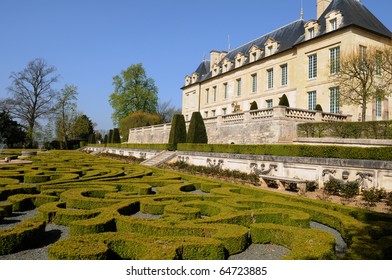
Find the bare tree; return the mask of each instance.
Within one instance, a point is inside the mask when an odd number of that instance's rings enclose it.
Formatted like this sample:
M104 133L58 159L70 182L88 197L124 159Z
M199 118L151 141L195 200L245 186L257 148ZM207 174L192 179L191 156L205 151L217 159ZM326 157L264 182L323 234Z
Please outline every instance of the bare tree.
M171 122L173 115L177 114L181 114L181 110L180 108L176 108L170 104L172 102L168 101L163 102L159 101L158 103L157 110L157 114L161 116L162 118L161 122L163 123L167 123Z
M68 150L68 143L70 136L72 126L77 116L77 106L75 102L73 102L77 100L77 87L73 85L65 85L63 89L61 89L59 96L57 100L56 108L57 113L56 124L56 135L58 139L63 141L65 146L64 148Z
M361 47L360 50L345 54L340 59L340 65L338 73L335 76L334 80L339 87L340 99L341 104L354 105L359 105L361 108L361 120L366 122L366 112L368 103L380 98L381 99L389 95L389 80L382 69L382 52L372 48Z
M29 62L26 68L19 72L14 72L9 76L13 83L7 89L12 96L12 97L2 101L2 103L7 109L13 117L20 119L27 131L28 145L30 148L33 144L34 128L38 119L43 117L53 112L54 109L53 102L56 96L56 91L52 89L52 85L58 80L58 75L54 74L56 70L53 66L48 66L46 62L42 59L34 59L33 61Z

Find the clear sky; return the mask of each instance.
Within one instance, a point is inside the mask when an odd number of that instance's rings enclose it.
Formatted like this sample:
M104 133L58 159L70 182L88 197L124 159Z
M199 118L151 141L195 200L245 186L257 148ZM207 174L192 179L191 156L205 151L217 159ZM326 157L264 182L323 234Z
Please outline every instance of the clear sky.
M78 86L78 108L97 124L96 129L109 129L113 127L111 117L112 109L108 101L110 95L113 91L112 78L133 64L142 63L149 77L153 78L159 90L160 101L169 101L176 107L181 107L181 89L185 76L192 73L203 59L205 53L208 59L210 50L227 50L229 34L232 49L300 18L301 0L277 0L273 1L259 0L236 1L228 0L93 0L0 0L0 99L8 96L6 89L11 83L10 74L24 69L28 62L36 58L44 58L48 64L57 68L57 73L62 77L54 88L61 89L66 83ZM392 0L362 0L363 4L391 30L392 26ZM303 0L305 20L316 19L316 0Z

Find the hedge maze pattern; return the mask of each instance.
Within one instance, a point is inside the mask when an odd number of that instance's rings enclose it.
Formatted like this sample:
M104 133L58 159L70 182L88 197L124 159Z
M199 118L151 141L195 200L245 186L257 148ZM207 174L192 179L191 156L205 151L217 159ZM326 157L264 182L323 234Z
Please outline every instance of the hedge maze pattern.
M281 245L291 249L285 259L337 259L334 249L335 239L330 233L310 228L310 221L315 221L334 228L340 232L348 245L347 259L385 259L391 257L392 231L392 216L299 197L282 195L260 190L254 187L231 184L179 173L137 165L130 165L77 152L60 152L50 151L32 158L34 164L25 166L11 165L0 166L0 222L14 211L23 211L38 207L38 216L12 227L0 231L0 254L7 254L28 248L29 244L42 237L47 223L69 226L71 237L52 244L49 249L49 259L226 259L231 255L242 252L252 243L269 243Z

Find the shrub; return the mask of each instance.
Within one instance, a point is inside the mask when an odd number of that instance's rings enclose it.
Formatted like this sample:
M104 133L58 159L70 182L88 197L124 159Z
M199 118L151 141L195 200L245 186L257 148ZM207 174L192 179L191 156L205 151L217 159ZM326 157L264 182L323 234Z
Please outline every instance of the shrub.
M173 150L177 149L177 144L180 143L185 143L186 141L186 128L184 116L181 114L175 114L172 119L172 123L170 133L169 139L169 143L172 147Z
M315 108L316 112L317 111L323 112L322 106L319 104L317 104Z
M186 142L189 143L208 143L208 139L206 130L204 122L200 112L193 112L192 115L187 135Z
M334 178L331 178L329 181L324 184L324 191L330 195L339 195L343 185L343 182Z
M257 110L258 108L258 106L256 101L254 101L250 103L250 110L252 111L253 110Z
M119 128L114 128L113 131L111 142L112 143L121 143L120 135L119 130Z
M284 93L279 99L279 106L281 106L290 107L288 99L286 95Z
M359 192L359 181L352 181L341 185L340 194L343 198L348 199L355 197Z
M373 187L366 190L363 190L362 195L362 199L365 203L365 205L369 207L373 207L377 205L375 204L379 202L385 197L386 197L386 194L385 190L381 189L378 189L374 187Z
M317 186L318 186L316 181L306 181L306 191L310 192L314 192L317 188Z

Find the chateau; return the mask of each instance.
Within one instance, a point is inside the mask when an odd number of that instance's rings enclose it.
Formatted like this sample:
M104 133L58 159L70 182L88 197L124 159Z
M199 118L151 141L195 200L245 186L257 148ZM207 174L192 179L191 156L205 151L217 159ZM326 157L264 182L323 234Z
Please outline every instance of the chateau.
M392 34L359 0L317 0L317 19L305 21L301 18L228 52L211 50L209 60L204 60L191 75L185 76L185 84L182 88L182 112L188 122L193 111L199 111L207 122L212 119L219 117L232 116L231 120L239 118L236 114L258 110L273 108L278 105L280 97L284 94L288 97L290 107L305 110L315 110L316 105L320 104L324 112L342 115L351 115L351 121L361 121L361 107L351 105L343 105L339 103L339 88L333 81L333 75L339 71L339 60L341 55L357 50L365 55L368 48L373 47L379 49L383 49L385 45L390 45ZM387 120L392 119L392 101L388 98L375 100L367 106L366 120Z

